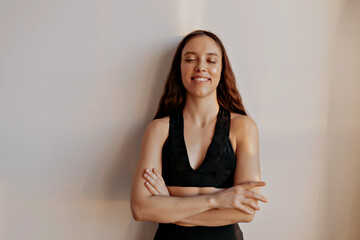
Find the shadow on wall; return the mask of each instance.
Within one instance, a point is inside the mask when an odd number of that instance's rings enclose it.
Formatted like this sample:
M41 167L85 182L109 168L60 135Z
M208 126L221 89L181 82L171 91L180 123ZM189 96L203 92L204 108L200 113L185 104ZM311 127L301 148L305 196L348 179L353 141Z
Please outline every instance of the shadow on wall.
M146 79L146 81L151 81L151 85L152 89L146 89L145 92L148 93L145 97L142 91L134 93L139 95L134 99L140 99L144 106L143 109L134 109L134 112L139 111L145 111L147 112L140 114L147 117L141 123L141 125L134 125L127 131L131 134L124 136L123 133L119 133L122 137L122 142L116 142L108 148L102 159L98 159L99 165L104 161L111 163L106 165L107 169L103 169L94 167L93 171L88 176L86 183L83 187L83 192L86 197L92 199L115 200L124 200L129 201L133 174L135 170L140 153L141 144L144 133L147 126L155 115L165 82L176 46L172 44L171 48L165 45L163 52L159 52L159 62L154 61L153 64L157 66L156 76ZM123 117L131 120L130 112L125 112ZM134 76L128 76L133 81L139 78L134 71ZM139 62L139 66L144 63ZM139 80L140 83L145 80Z
M172 59L179 41L179 37L177 36L164 43L157 43L156 49L152 56L139 56L139 61L137 62L142 69L155 69L153 73L134 71L140 69L133 66L134 72L126 76L130 80L139 82L139 91L132 94L138 96L133 98L138 102L129 102L129 109L122 110L124 118L127 118L127 123L135 123L126 127L127 133L120 133L120 140L112 141L110 146L103 150L103 154L88 176L83 188L83 193L86 198L106 201L119 202L128 202L127 208L122 208L118 214L123 218L131 218L129 225L126 230L125 239L137 239L141 240L152 239L156 231L157 223L153 222L137 222L131 217L130 204L130 197L133 174L137 165L140 153L142 139L146 128L155 115L161 95L164 89L166 78L170 69ZM146 116L140 121L133 121L129 111L141 116ZM149 45L147 49L154 49L154 45ZM148 84L144 87L142 84Z
M325 239L342 239L353 240L360 239L360 161L359 163L360 155L359 149L360 143L360 46L360 1L346 1L339 17L338 27L335 37L333 55L331 56L330 75L330 94L328 134L328 140L329 154L327 198L326 215L327 225L325 231L327 235Z

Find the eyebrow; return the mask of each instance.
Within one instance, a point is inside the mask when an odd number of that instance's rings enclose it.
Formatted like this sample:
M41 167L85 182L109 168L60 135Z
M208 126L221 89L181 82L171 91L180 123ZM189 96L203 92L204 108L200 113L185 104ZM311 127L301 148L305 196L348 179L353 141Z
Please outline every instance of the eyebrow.
M218 57L220 56L216 53L209 52L211 53L207 53L207 55L214 55ZM189 54L192 54L196 55L196 53L194 52L187 52L183 55L185 56Z

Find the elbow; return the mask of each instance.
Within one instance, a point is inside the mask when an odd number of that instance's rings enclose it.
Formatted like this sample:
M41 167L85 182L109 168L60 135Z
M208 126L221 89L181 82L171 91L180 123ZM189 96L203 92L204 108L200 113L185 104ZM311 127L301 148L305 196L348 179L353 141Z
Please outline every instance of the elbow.
M244 222L248 223L252 222L255 216L255 212L254 214L247 215L245 219L244 218Z
M131 202L131 210L133 218L136 221L157 221L157 219L153 212L149 206L145 205L145 203L137 202L133 201L135 202Z
M238 211L237 215L234 220L234 222L239 223L248 223L252 222L255 216L255 212L254 214L250 214L242 212L243 211L239 212L241 210L236 210Z
M139 204L132 202L131 203L131 210L133 218L136 221L145 221L144 217L142 213L141 206Z
M142 221L142 220L139 215L133 214L133 219L136 221Z
M136 213L133 212L132 215L134 220L137 221L143 221L143 219L142 219L140 214Z
M180 219L175 219L173 215L171 214L166 214L162 211L159 211L161 212L155 210L154 207L151 207L151 203L146 203L146 201L137 201L133 200L135 201L131 201L131 210L133 218L136 221L150 221L162 223L172 223L177 221Z

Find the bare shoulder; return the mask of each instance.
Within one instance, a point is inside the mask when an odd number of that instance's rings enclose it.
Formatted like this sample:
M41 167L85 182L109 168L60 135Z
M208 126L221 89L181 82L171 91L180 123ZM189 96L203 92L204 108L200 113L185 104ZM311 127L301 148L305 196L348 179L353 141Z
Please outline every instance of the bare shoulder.
M236 137L238 138L242 136L244 136L244 134L258 134L258 128L256 122L249 116L236 113L231 112L231 124L230 131L234 133L235 133Z
M153 137L159 138L157 139L160 140L164 140L167 138L169 130L169 116L168 116L161 118L152 120L148 125L146 129L146 133L147 133Z

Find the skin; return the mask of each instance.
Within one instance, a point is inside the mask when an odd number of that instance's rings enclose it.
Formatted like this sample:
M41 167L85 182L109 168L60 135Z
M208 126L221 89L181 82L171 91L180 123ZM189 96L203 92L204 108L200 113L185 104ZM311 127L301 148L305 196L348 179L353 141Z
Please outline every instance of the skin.
M134 176L131 197L131 209L135 220L145 220L159 222L169 222L185 226L203 225L208 226L219 226L239 222L250 222L254 218L255 212L259 210L258 201L268 202L266 198L259 193L259 188L266 184L260 180L259 147L259 138L256 124L250 117L235 113L231 113L231 123L229 137L236 155L237 163L235 173L234 187L226 189L210 187L188 187L166 186L161 175L161 149L168 135L169 125L169 117L153 120L148 126L144 136L140 157ZM186 147L191 167L195 170L201 165L214 133L216 118L219 108L216 96L216 88L219 83L222 65L221 60L221 49L214 40L207 36L199 36L191 39L185 46L182 52L181 67L182 82L187 92L186 102L183 110L184 122L184 134ZM210 80L199 84L194 81L194 76L201 76Z

